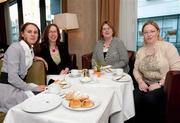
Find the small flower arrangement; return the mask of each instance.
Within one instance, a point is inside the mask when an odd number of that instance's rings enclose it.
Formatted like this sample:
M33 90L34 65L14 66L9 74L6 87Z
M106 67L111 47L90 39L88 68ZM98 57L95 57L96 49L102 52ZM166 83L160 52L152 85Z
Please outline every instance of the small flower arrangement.
M98 76L96 77L100 77L101 75L101 67L103 66L102 62L98 61L95 61L94 73Z

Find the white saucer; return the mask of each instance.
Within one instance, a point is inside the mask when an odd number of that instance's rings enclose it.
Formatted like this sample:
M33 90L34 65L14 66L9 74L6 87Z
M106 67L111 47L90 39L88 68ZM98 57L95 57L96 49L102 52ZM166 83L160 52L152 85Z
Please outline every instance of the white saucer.
M69 73L69 77L80 77L82 75L80 73L76 75L71 75L73 74Z
M81 77L80 80L82 83L87 83L93 80L89 77Z

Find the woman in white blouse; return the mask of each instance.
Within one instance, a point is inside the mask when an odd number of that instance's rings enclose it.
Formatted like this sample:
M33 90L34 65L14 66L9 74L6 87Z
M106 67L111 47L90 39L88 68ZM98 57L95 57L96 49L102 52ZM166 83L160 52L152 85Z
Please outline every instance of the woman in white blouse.
M3 64L1 71L0 82L0 112L6 112L12 107L28 98L28 97L33 95L33 92L40 92L44 90L45 89L45 85L37 85L30 83L31 84L26 83L23 79L24 79L26 75L28 70L32 64L33 62L34 54L32 46L40 39L40 31L37 25L33 23L25 23L22 27L20 31L20 41L15 43L11 44L7 50L4 55Z

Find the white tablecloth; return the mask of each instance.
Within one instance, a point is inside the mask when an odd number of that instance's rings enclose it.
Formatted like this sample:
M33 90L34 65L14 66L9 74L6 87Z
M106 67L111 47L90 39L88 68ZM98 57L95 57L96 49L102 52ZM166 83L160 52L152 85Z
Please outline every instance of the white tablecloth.
M134 88L132 79L131 78L128 74L124 73L127 79L128 77L129 79L129 81L121 82L117 82L112 80L112 74L108 73L104 73L101 77L93 79L93 81L88 84L83 84L80 82L80 78L74 78L67 76L66 75L65 80L73 84L73 85L82 86L88 88L98 88L96 89L102 88L106 89L107 92L110 89L116 90L115 91L113 98L117 98L118 100L119 105L120 103L121 110L119 113L115 113L115 114L111 116L111 123L125 123L123 122L129 119L135 115L134 103L133 92ZM49 77L52 78L51 74L48 78L49 80Z
M67 76L66 75L65 80L69 82L73 85L65 91L72 90L83 92L91 95L95 95L101 102L101 104L96 108L91 110L85 111L73 111L68 109L61 105L55 109L46 112L36 113L28 113L22 110L22 103L10 109L7 114L5 118L4 123L108 123L108 120L111 115L111 123L122 123L126 120L134 116L135 114L134 110L133 89L133 84L131 79L127 82L114 82L110 76L104 74L104 75L99 78L98 79L96 84L96 82L89 84L82 84L79 79L80 78L75 78ZM50 78L58 78L57 74L52 76L48 76L47 80Z
M28 113L23 111L22 108L23 103L20 104L16 106L9 110L5 118L4 123L108 123L108 117L113 113L120 111L120 108L117 103L119 102L117 100L113 100L114 90L110 89L111 90L106 91L103 89L95 90L97 89L88 89L74 86L72 89L75 90L77 90L81 92L87 93L91 95L96 95L101 102L101 104L96 108L91 110L85 111L73 111L68 109L63 106L62 105L57 108L56 109L45 112L37 113Z

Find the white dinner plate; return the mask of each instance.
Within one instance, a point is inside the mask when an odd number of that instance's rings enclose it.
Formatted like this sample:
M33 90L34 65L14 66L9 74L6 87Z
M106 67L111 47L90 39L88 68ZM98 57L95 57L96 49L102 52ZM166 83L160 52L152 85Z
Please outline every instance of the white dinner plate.
M50 94L62 96L65 94L64 90L61 90L61 92L56 94L54 93L50 93L52 92L45 91L45 94Z
M118 75L112 77L112 80L118 82L128 82L132 79L127 75L125 74L124 73L121 79L117 79L121 77L122 76L118 76Z
M85 111L93 109L99 106L101 103L100 101L96 99L92 99L94 102L94 106L89 108L73 108L69 107L69 101L65 99L63 99L62 104L65 108L76 111Z
M60 96L53 94L39 94L35 96L34 96L30 98L29 98L23 102L22 109L27 112L32 113L38 113L48 111L53 109L60 105L62 101L62 98Z

